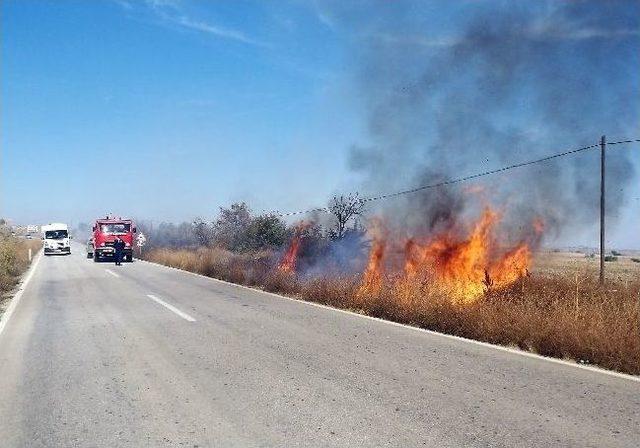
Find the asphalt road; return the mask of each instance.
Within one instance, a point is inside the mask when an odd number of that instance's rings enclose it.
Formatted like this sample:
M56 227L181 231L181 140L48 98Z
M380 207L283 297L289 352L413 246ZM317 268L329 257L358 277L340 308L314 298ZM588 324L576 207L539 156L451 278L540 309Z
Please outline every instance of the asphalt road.
M317 447L377 446L412 447L515 446L638 447L640 443L640 382L487 347L285 299L142 262L116 266L84 259L81 246L76 245L72 256L43 257L0 337L0 447L231 447L284 446Z

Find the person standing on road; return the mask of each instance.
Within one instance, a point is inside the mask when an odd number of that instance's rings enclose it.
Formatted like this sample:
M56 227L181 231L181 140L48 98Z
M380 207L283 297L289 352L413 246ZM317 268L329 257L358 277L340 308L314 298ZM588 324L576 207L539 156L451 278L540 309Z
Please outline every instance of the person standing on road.
M121 264L123 256L123 252L125 247L125 243L121 238L117 237L116 238L114 242L115 258L115 264L119 266Z

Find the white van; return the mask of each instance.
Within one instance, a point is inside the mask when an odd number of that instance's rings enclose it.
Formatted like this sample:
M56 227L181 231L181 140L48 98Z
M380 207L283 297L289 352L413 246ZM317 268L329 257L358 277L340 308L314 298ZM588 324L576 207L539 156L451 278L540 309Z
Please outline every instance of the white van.
M47 225L42 225L41 229L43 237L43 249L45 255L53 254L57 253L62 254L71 254L70 239L67 225L62 223L52 223Z

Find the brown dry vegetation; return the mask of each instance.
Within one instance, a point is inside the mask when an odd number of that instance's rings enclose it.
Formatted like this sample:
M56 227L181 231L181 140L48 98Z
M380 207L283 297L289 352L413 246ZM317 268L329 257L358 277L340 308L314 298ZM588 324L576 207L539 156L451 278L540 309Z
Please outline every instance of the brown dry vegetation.
M31 248L34 255L40 248L42 244L39 240L27 240L15 238L5 235L0 235L0 299L15 286L20 276L27 268L29 264L28 255L28 249Z
M356 294L360 281L359 276L315 278L305 279L275 270L272 255L266 251L248 256L215 249L177 250L159 249L150 252L145 258L152 261L236 283L252 286L386 319L492 343L512 346L549 356L571 359L633 374L640 374L640 266L631 262L608 263L609 274L606 286L602 287L597 283L597 262L580 256L546 253L538 255L538 269L506 289L486 293L482 300L463 306L456 304L426 281L398 286L385 286L378 294L365 296ZM390 280L387 285L398 285Z

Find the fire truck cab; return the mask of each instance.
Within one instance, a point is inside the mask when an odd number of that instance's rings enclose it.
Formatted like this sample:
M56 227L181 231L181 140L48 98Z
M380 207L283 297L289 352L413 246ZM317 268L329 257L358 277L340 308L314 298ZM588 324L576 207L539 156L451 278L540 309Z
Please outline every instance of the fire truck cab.
M93 227L93 236L87 249L88 253L92 251L94 261L98 262L106 258L112 258L115 254L114 243L117 236L125 242L124 257L125 261L132 262L133 254L134 235L137 230L132 220L128 219L115 218L107 216L103 219L97 219Z

